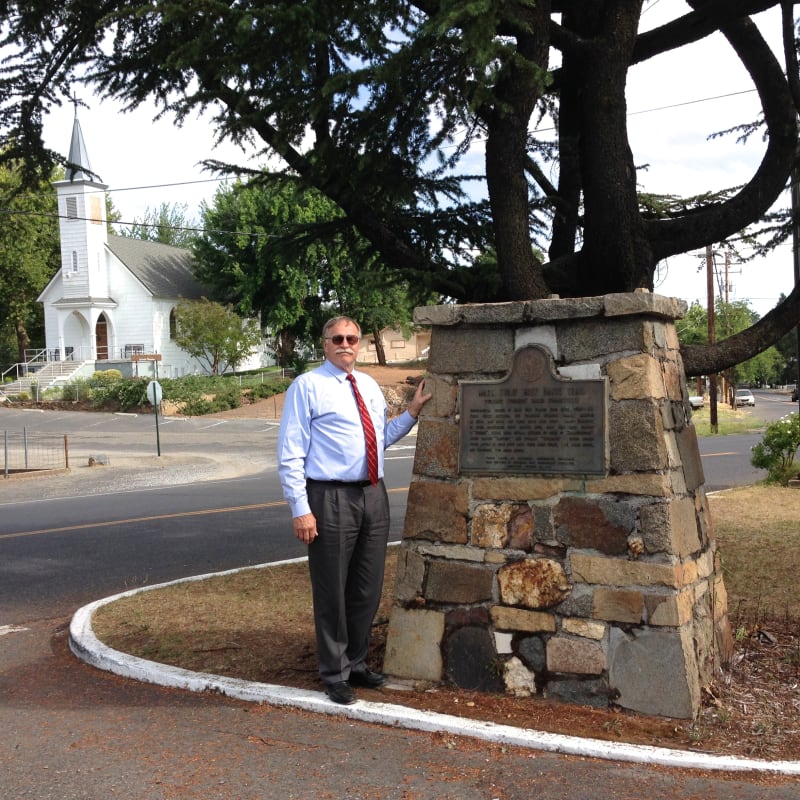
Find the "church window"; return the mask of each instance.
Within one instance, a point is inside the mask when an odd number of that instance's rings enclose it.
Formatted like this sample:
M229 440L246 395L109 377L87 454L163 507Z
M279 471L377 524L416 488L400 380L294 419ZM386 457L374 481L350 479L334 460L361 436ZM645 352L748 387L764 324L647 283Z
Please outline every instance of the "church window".
M66 198L66 215L68 219L77 219L78 215L77 206L77 198L73 196Z

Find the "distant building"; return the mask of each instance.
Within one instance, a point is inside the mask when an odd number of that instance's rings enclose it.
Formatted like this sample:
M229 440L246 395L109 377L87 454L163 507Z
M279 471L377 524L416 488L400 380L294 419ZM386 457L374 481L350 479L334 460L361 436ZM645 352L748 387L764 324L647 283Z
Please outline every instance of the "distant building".
M398 329L387 327L380 331L380 337L387 364L407 362L423 359L427 359L430 345L431 333L429 328L413 330L408 336ZM378 364L378 351L374 335L364 330L364 341L359 352L359 362L367 364Z
M93 362L95 370L118 368L126 374L151 374L152 365L135 357L142 355L159 355L158 372L161 377L173 377L205 371L205 366L191 357L174 342L176 306L183 300L197 300L208 294L193 276L191 253L187 250L153 242L108 234L105 193L107 187L92 173L77 114L74 123L68 159L71 165L65 179L54 184L57 193L61 249L61 267L37 299L44 304L46 347L46 360ZM256 353L241 369L255 368L265 363L265 353Z

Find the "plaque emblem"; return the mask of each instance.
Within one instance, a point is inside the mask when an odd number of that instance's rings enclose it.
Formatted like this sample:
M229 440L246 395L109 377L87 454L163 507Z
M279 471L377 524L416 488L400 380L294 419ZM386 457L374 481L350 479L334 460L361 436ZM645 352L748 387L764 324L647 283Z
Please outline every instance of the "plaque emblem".
M552 355L541 345L528 345L515 352L511 370L505 378L495 381L463 381L459 383L460 429L459 472L535 475L605 475L607 463L607 382L606 378L574 380L559 376L555 370Z

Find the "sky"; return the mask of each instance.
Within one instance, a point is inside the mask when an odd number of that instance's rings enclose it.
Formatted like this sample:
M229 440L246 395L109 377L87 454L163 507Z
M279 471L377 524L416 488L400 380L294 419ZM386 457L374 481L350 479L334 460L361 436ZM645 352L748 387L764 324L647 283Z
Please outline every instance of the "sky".
M736 143L734 136L709 143L708 135L757 118L760 108L751 81L720 34L630 69L628 85L629 135L636 165L650 165L639 177L641 188L650 192L684 195L733 186L748 181L762 159L765 146L758 135L746 146ZM231 144L214 149L213 129L208 119L189 120L179 129L167 118L154 121L155 108L143 108L124 114L116 103L100 100L87 93L79 98L89 106L77 111L92 167L108 188L124 223L143 218L147 209L157 209L162 203L186 205L186 218L198 221L200 201L211 203L219 181L199 167L202 160L209 158L255 167L259 165ZM728 299L745 301L762 316L774 306L781 293L788 294L793 289L794 277L791 245L786 244L771 256L742 264L729 264ZM657 293L707 304L705 252L674 257L661 266L655 280ZM68 149L75 109L68 104L51 112L44 123L46 145L66 155ZM688 6L681 0L654 0L646 5L642 20L643 29L654 27ZM755 18L770 43L780 42L780 16L772 11ZM720 256L718 287L723 284L724 260Z

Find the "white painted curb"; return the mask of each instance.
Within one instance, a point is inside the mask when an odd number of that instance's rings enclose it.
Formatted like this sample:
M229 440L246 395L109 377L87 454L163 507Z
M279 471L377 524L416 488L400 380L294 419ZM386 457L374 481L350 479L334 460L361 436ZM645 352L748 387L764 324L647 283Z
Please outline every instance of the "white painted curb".
M129 591L96 601L78 610L71 620L69 644L72 651L79 659L99 669L152 684L198 692L212 692L240 700L299 708L311 712L343 716L360 721L429 732L445 732L492 742L563 754L618 761L714 771L777 773L785 775L800 775L800 761L766 761L580 738L460 718L445 714L425 712L388 703L378 703L361 700L350 706L335 705L321 692L308 691L190 671L142 659L112 649L98 640L92 629L92 616L97 609L124 597L169 586L244 571L238 569L225 572L197 576ZM302 558L245 568L256 569L306 561Z

